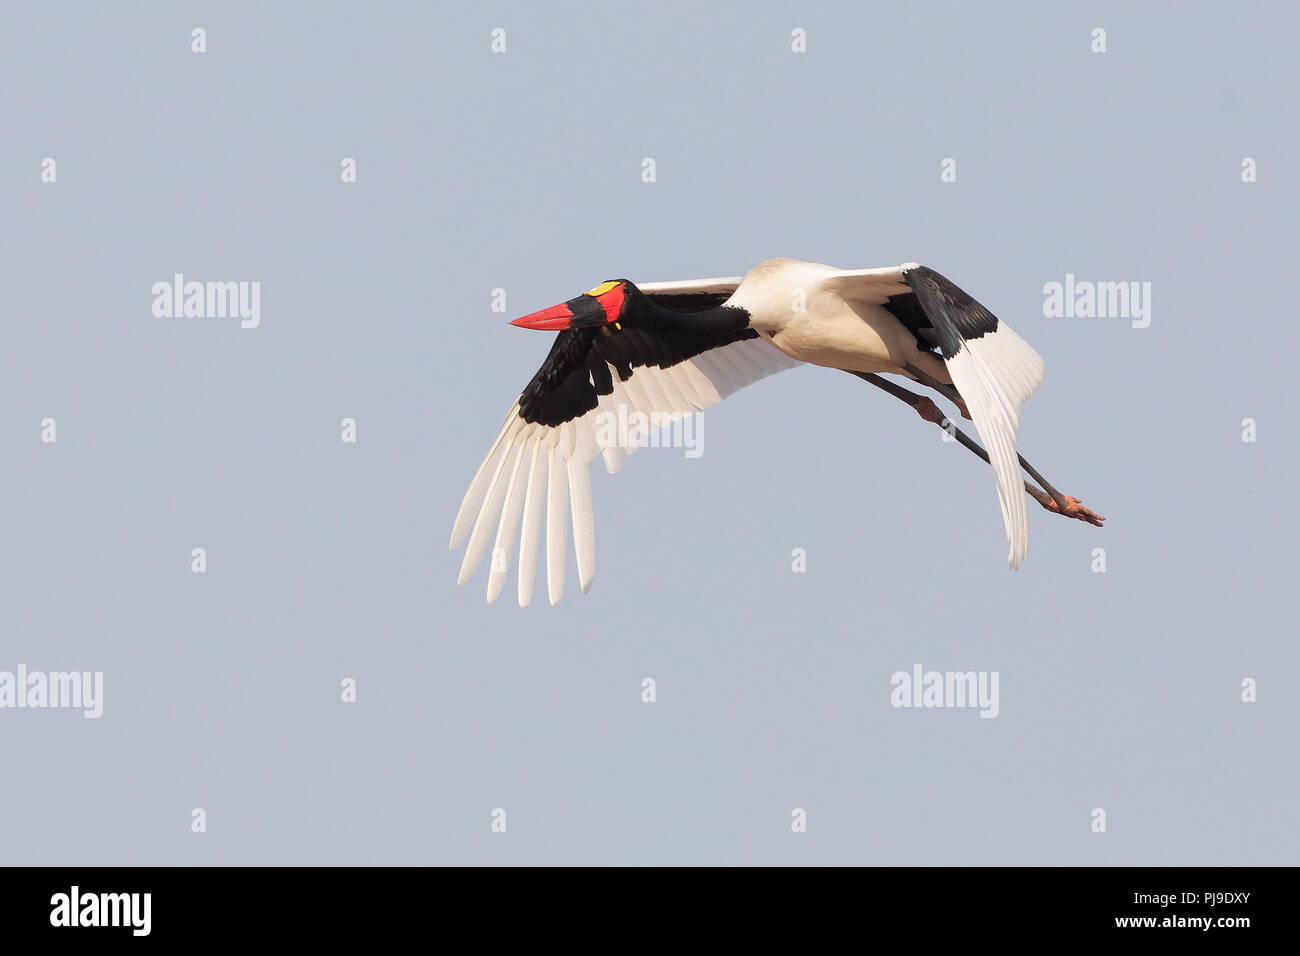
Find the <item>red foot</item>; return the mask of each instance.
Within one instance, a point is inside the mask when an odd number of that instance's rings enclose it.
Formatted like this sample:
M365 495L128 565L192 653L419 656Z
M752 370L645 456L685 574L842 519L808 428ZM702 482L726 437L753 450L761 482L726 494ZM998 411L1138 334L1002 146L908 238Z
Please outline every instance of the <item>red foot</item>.
M971 422L971 416L964 401L959 399L957 403L960 412L963 418Z
M921 397L914 407L920 416L926 421L941 425L946 417L929 397Z
M1050 511L1087 522L1097 527L1102 527L1102 523L1107 519L1082 506L1080 500L1071 496L1064 496L1066 503L1064 511L1059 508L1054 500L1049 497L1045 506Z

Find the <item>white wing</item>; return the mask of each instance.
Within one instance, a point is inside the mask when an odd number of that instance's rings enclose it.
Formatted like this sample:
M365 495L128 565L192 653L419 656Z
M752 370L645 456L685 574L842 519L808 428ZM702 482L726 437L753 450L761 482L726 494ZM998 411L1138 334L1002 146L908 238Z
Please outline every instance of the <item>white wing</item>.
M695 294L724 293L728 296L736 290L743 277L722 277L718 278L687 280L679 280L645 283L635 283L640 291L653 298L665 294Z
M990 457L1009 544L1008 562L1012 568L1019 568L1028 552L1028 512L1015 442L1020 408L1042 381L1046 370L1042 359L1032 347L975 300L939 273L911 262L899 267L841 272L828 283L839 288L844 295L883 305L892 297L912 295L931 325L920 330L939 350Z
M652 330L627 328L625 341L635 354L638 343L644 346L647 364L631 366L625 379L613 365L602 362L609 375L599 377L586 366L574 367L579 379L567 378L564 386L594 398L594 406L562 421L526 420L519 401L512 406L492 447L472 481L456 519L449 546L454 550L469 536L458 583L470 578L493 543L487 589L489 603L503 590L516 539L521 544L518 559L518 600L524 606L531 600L544 516L545 520L548 597L554 605L563 592L570 515L581 589L587 592L594 573L594 533L589 464L600 453L610 474L616 472L652 431L712 405L758 379L798 364L757 335L710 347L665 367ZM638 287L656 299L662 294L726 298L739 282L738 278L675 283L652 283ZM529 389L538 383L553 360L550 356Z

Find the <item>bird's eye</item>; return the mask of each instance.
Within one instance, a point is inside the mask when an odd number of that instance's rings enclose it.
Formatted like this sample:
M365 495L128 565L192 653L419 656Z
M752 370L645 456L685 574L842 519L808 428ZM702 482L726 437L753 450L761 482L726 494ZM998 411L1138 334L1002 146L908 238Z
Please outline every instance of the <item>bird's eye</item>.
M618 281L606 281L584 294L594 297L599 297L607 293L620 284Z

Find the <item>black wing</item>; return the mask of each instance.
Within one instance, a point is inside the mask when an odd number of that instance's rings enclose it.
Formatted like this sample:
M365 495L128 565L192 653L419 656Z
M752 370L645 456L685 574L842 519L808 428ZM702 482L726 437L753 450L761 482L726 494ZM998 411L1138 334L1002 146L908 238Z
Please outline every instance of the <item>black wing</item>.
M752 328L719 333L677 329L655 329L624 326L619 329L607 326L566 330L558 333L546 360L519 397L520 416L527 422L553 427L580 417L597 408L601 396L610 395L614 389L614 376L625 383L641 368L667 369L708 351L758 336Z

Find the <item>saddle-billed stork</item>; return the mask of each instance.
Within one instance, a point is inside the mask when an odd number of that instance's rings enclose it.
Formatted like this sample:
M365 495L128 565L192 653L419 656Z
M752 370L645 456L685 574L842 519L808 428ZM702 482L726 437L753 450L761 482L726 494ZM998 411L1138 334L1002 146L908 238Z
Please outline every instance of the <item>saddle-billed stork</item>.
M515 540L519 538L518 597L522 606L531 600L544 514L548 592L553 605L563 592L570 513L581 587L587 592L594 572L594 535L589 465L599 453L612 474L652 429L708 407L760 378L804 362L850 372L906 402L992 466L1009 544L1009 566L1019 568L1028 550L1028 515L1022 487L1047 510L1101 527L1103 518L1055 489L1015 451L1018 410L1044 378L1044 361L1022 338L944 276L915 262L888 268L845 270L784 258L765 261L743 277L638 284L612 279L562 304L512 321L513 326L558 332L546 360L509 411L496 440L471 483L455 521L450 548L470 537L458 583L470 577L493 543L486 599L493 602L504 586ZM897 374L926 386L956 404L973 423L988 452L954 426L929 399L879 376ZM600 427L605 415L633 424L629 430ZM1041 487L1022 481L1021 466Z

